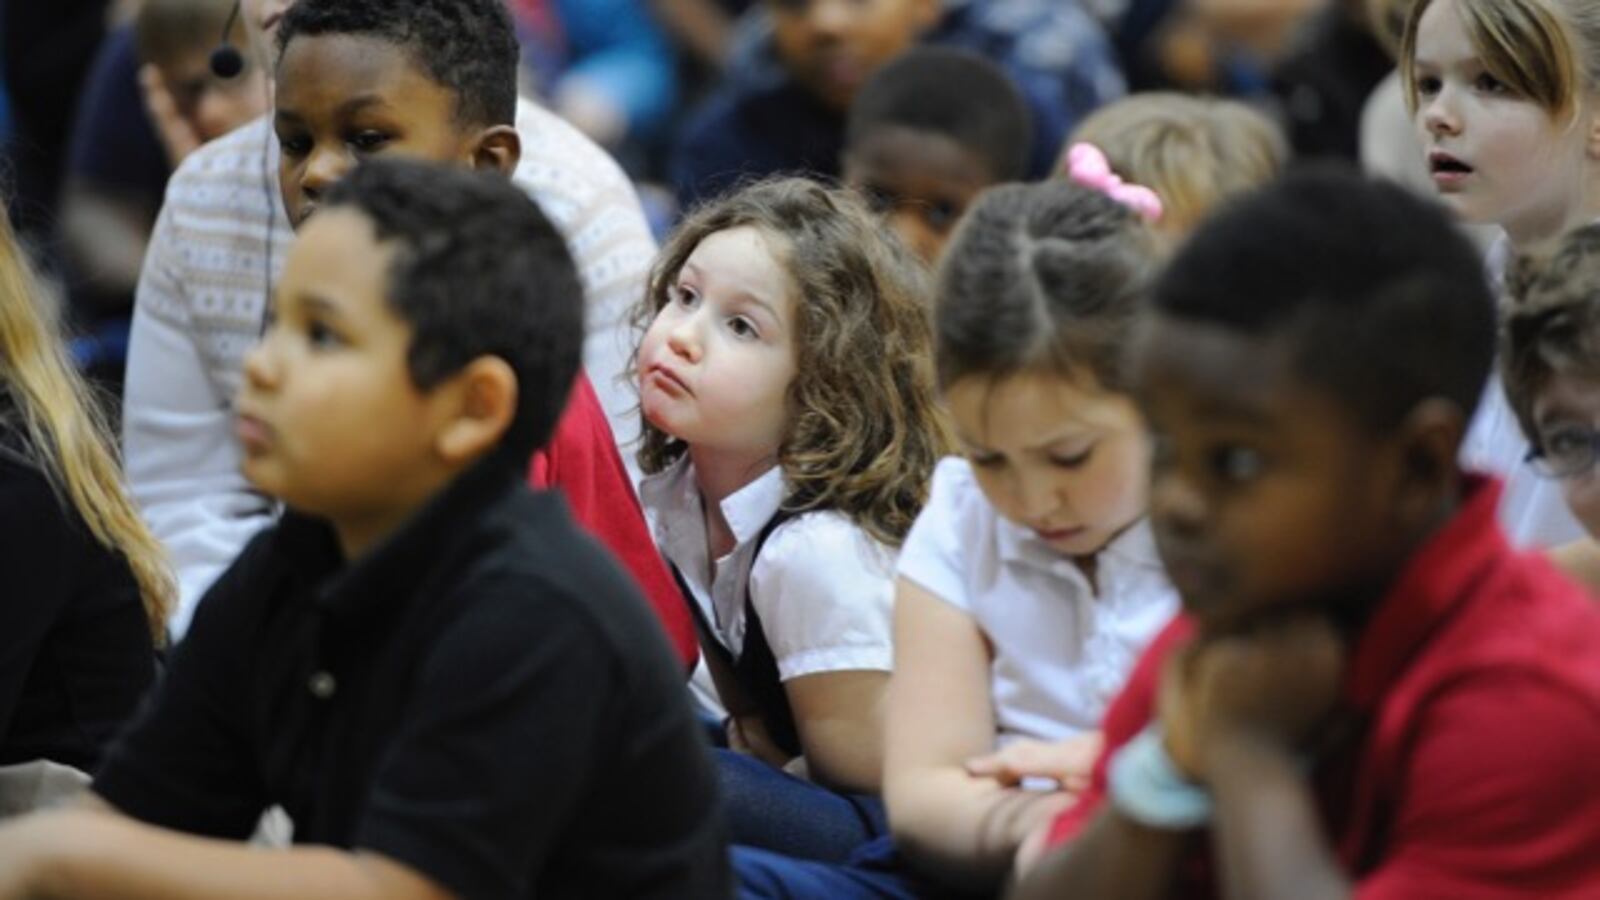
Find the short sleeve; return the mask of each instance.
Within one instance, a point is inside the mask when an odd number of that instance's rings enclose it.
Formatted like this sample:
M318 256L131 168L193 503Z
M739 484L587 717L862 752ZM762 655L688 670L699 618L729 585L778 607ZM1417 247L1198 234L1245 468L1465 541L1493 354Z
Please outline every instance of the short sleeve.
M531 896L529 874L545 866L593 785L608 717L616 715L607 699L618 697L621 668L593 624L576 611L570 598L552 595L529 598L526 579L464 584L459 593L471 606L440 636L421 665L410 713L378 764L368 801L353 844L410 865L459 895L469 897Z
M875 540L839 512L806 513L773 532L751 569L750 596L783 680L826 671L892 669L893 551Z
M1454 684L1425 706L1413 725L1410 749L1393 780L1395 791L1385 852L1375 869L1360 880L1355 896L1363 900L1399 900L1403 898L1591 898L1600 879L1600 776L1600 709L1594 698L1536 672L1496 672Z
M167 673L138 716L110 748L92 786L95 792L127 815L161 827L213 837L243 839L251 833L268 804L257 766L259 743L250 726L250 663L260 629L270 575L266 564L271 557L270 532L257 537L200 601L188 634L171 655Z
M974 509L974 500L983 504L968 463L962 459L948 458L938 464L933 477L929 498L902 546L898 563L898 575L914 583L943 600L967 612L973 609L968 587L973 557L977 549L974 544L988 510Z

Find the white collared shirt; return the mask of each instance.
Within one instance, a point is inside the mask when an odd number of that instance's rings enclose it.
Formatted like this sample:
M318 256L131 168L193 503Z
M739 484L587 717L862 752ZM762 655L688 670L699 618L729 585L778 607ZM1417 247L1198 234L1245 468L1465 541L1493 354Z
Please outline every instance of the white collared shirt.
M1020 738L1058 740L1098 728L1107 706L1120 690L1145 647L1178 610L1178 595L1165 576L1147 520L1140 520L1096 554L1098 594L1078 566L1029 531L1001 517L984 497L967 460L947 457L935 470L929 501L910 532L900 554L899 574L971 616L992 646L991 687L999 744Z
M721 510L736 540L733 550L717 561L712 576L703 503L687 455L662 472L645 477L640 484L641 501L659 548L679 572L721 643L737 657L742 652L748 627L744 611L747 587L783 681L818 672L853 670L889 670L892 666L892 616L895 551L870 536L841 512L821 511L803 513L777 527L754 560L756 537L779 510L788 488L777 466L722 501ZM695 677L698 687L708 686L703 663Z

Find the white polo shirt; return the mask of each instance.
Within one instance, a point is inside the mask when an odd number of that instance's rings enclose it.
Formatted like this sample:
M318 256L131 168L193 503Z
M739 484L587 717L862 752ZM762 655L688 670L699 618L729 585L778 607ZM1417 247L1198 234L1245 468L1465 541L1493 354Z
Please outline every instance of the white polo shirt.
M1147 521L1142 519L1100 551L1096 560L1098 593L1074 562L1051 548L1031 532L1001 517L983 496L967 460L947 457L936 467L929 501L910 532L900 554L899 574L971 616L992 646L991 690L1000 745L1018 738L1059 740L1098 728L1107 706L1120 690L1145 647L1178 610L1178 596L1165 577Z
M783 680L827 671L891 669L893 659L892 632L895 550L868 535L841 512L825 511L803 513L777 527L755 559L756 537L777 513L788 489L777 466L722 501L721 510L737 541L732 551L716 561L714 577L710 565L702 500L691 463L686 456L667 469L641 480L639 496L662 555L675 565L720 642L736 657L742 652L748 627L745 614L746 587ZM709 711L718 712L709 701L715 694L703 662L695 674L696 694Z

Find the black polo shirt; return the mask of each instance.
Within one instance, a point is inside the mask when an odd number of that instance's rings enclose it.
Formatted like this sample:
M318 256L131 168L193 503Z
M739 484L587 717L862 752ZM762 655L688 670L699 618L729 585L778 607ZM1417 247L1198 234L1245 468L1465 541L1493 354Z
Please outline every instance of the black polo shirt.
M108 753L94 790L122 811L150 823L204 835L243 839L266 807L281 803L295 823L295 842L368 849L408 864L464 897L723 897L729 890L714 776L686 700L680 668L648 607L609 556L575 526L556 494L529 492L515 467L486 464L468 472L383 545L347 568L327 524L291 513L253 541L205 597L155 699Z

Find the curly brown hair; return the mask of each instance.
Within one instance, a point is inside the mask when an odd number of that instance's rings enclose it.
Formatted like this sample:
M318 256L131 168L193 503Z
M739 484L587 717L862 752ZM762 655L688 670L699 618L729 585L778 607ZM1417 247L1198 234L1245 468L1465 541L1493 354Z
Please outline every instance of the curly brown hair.
M1509 268L1505 280L1510 303L1502 310L1499 358L1506 395L1532 448L1543 450L1532 412L1536 399L1557 374L1572 374L1587 378L1600 378L1600 225L1588 225L1569 232L1546 254L1519 256Z
M879 540L898 547L924 503L933 467L952 447L950 433L934 387L932 339L927 302L928 282L925 270L878 222L855 195L799 177L760 181L696 209L671 236L654 265L644 300L633 313L640 334L669 300L669 292L694 249L710 234L750 226L769 237L792 281L796 313L796 375L786 394L789 414L777 455L789 489L782 507L790 512L836 509ZM687 445L643 418L639 460L644 473L661 472L685 454Z

